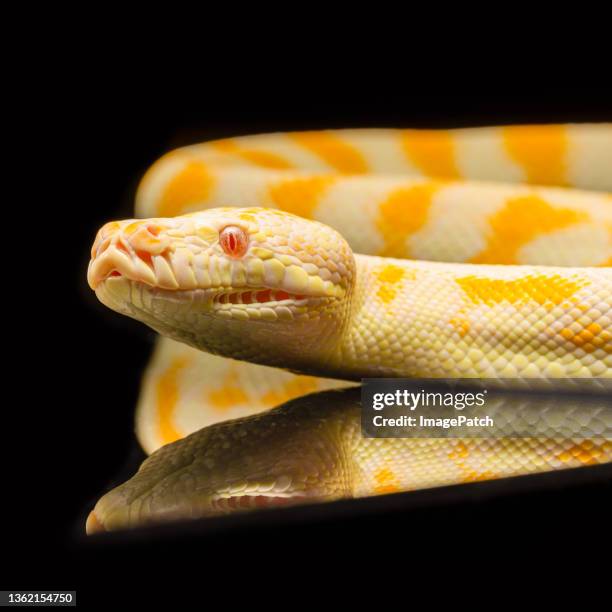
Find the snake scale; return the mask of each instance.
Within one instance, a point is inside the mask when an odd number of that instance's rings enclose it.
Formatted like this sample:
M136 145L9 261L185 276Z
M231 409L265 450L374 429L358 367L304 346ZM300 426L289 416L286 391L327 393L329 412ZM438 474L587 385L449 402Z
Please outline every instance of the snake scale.
M330 410L296 409L306 398L260 416L204 427L230 418L260 412L308 392L343 386L365 377L484 377L519 386L543 385L550 389L597 390L612 373L612 125L526 126L448 130L348 130L247 136L186 147L163 156L144 176L135 199L137 219L108 223L97 233L87 278L101 301L111 309L144 322L162 335L144 382L137 414L137 432L144 449L154 453L132 480L102 497L88 521L88 532L303 499L336 499L611 460L612 450L607 440L426 440L373 440L356 442L354 404L341 392L318 395ZM459 456L463 471L446 466L450 456Z

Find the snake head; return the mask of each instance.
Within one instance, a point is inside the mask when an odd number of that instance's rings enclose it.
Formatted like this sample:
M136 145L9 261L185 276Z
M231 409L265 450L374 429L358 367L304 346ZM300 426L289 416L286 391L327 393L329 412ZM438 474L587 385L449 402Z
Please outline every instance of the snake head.
M355 274L354 256L346 241L334 230L325 225L277 210L258 208L217 208L175 218L119 221L107 224L99 231L92 249L87 281L101 301L111 309L143 322L162 334L215 354L271 365L309 369L326 357L346 325Z
M92 533L227 514L235 512L350 498L353 479L352 447L360 437L360 387L300 397L268 412L212 425L173 443L163 446L146 459L132 478L104 495L97 503L87 520L87 532Z

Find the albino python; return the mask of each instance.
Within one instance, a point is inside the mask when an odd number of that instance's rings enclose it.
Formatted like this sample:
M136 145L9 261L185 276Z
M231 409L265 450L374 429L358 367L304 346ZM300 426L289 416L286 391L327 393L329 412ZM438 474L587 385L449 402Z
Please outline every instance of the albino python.
M146 174L137 192L136 219L105 224L95 239L87 279L101 301L114 310L144 322L163 335L145 379L137 413L137 435L147 453L220 420L261 411L308 392L341 386L364 377L486 377L519 387L538 385L551 389L603 390L612 370L612 124L560 126L524 126L443 131L357 130L263 135L230 139L182 148L161 158ZM330 499L612 460L612 450L607 440L572 441L430 440L440 458L456 454L459 441L463 463L474 452L468 473L444 469L444 460L427 455L425 476L415 477L407 463L386 461L384 457L411 455L405 448L415 440L377 440L349 445L353 429L333 414L334 395L324 395L331 417L316 419L320 444L312 441L312 418L291 407L256 418L210 427L155 453L132 480L102 498L88 519L88 532L300 499ZM293 445L294 464L303 455L306 480L281 469L284 445ZM274 415L289 411L292 425L279 427ZM387 479L393 487L376 486Z

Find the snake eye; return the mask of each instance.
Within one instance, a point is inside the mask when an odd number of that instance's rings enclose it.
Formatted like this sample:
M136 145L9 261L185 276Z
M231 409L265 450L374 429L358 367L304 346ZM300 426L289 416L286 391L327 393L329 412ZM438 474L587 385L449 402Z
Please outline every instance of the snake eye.
M219 233L219 242L225 253L230 256L236 258L242 257L246 253L248 246L248 235L243 229L237 226L227 226Z

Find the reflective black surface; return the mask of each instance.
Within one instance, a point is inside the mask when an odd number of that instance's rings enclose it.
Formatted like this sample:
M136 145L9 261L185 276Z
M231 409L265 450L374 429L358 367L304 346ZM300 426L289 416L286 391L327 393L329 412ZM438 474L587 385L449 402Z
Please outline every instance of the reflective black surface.
M226 78L206 76L206 69L173 79L166 72L142 76L142 64L127 64L121 81L114 66L60 74L58 65L38 84L32 116L41 117L49 130L24 138L33 148L19 161L29 169L19 202L20 224L9 229L21 238L13 253L25 256L23 228L37 230L30 270L40 269L40 285L27 290L28 300L4 298L12 311L28 310L19 328L20 346L9 362L23 367L25 376L2 409L17 422L5 421L1 535L3 565L0 581L2 588L77 588L82 609L101 603L117 607L117 595L126 587L125 606L141 597L179 609L208 609L212 597L222 597L224 607L241 594L264 604L271 598L252 594L276 592L286 586L294 595L284 607L312 595L314 584L355 592L370 585L371 564L392 566L400 582L387 590L407 589L417 565L440 576L470 562L476 577L486 570L492 556L506 556L510 550L537 563L562 568L597 565L593 560L609 538L611 469L607 466L374 499L246 516L87 540L81 530L87 512L112 479L129 475L143 458L133 436L133 412L141 373L150 352L152 337L142 326L104 310L84 284L89 248L98 227L109 219L130 215L134 186L145 168L168 148L205 139L259 131L358 126L444 127L501 123L612 120L611 91L588 91L574 84L552 91L518 87L514 92L491 92L488 81L481 91L448 88L426 94L407 83L403 91L380 89L370 96L362 81L317 85L309 78L292 86L282 77L274 90L254 82L256 76L222 70ZM522 579L521 564L501 580L506 590ZM41 179L37 171L43 163L52 165L50 179ZM45 198L31 198L30 187L43 184ZM471 601L479 589L468 582L463 586ZM421 561L427 552L436 556L434 564ZM11 317L4 324L8 332L14 327ZM14 385L10 369L7 387Z

